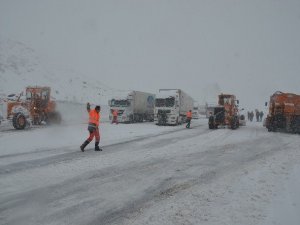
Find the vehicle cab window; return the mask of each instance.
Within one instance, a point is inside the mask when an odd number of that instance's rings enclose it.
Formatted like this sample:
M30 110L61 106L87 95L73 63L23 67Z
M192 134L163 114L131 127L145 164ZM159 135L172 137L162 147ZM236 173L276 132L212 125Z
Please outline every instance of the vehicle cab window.
M28 91L27 93L26 91L26 98L27 100L31 100L32 96L32 93Z

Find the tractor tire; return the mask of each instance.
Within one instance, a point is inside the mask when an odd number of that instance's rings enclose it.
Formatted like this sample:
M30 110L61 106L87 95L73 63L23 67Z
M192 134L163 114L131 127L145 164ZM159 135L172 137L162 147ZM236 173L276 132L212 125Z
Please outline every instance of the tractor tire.
M275 132L277 128L276 129L275 125L271 122L270 121L266 127L269 133L270 132Z
M22 130L26 127L26 123L27 123L25 115L21 113L17 113L13 116L12 123L14 128L18 130Z
M61 119L61 114L58 112L52 112L48 114L47 117L47 124L51 125L55 124L56 125L61 124L62 118Z
M238 127L238 118L236 117L234 117L231 122L231 124L230 128L233 130L237 129Z
M129 117L129 123L134 123L134 117L135 116L131 115Z
M209 118L209 124L208 122L209 128L210 129L215 129L214 122L214 118L215 117L211 116Z
M291 124L292 130L292 132L296 134L296 133L300 134L300 117L299 116L295 118L294 119L292 122L292 126Z

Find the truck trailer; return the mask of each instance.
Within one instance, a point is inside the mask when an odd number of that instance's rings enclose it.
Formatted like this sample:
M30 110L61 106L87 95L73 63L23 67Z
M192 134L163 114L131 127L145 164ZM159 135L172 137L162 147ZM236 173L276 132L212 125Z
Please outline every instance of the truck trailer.
M127 97L123 98L114 98L109 101L110 110L110 114L109 117L111 121L113 117L112 114L114 110L117 110L118 114L118 122L125 123L130 123L148 121L152 121L153 123L154 117L154 107L155 95L150 93L143 92L137 91L133 91L129 93L128 93Z
M194 101L190 96L180 89L160 89L155 101L155 107L154 120L157 125L178 125L184 123L186 120L186 114L189 110L193 110L193 105Z
M277 91L270 97L269 108L269 112L266 119L266 127L269 132L274 131L283 131L291 133L300 133L300 95L289 93L285 93ZM267 107L267 102L266 105Z

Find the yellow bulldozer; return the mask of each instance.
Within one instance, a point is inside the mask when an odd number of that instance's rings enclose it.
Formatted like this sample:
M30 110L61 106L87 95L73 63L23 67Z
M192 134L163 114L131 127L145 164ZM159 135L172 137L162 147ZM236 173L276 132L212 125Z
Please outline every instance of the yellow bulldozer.
M226 126L232 129L236 129L240 126L239 121L239 112L238 107L239 101L237 100L236 99L235 95L229 94L221 94L217 97L219 97L218 102L218 106L214 107L213 110L209 116L209 122L208 120L209 129L216 129L220 126Z
M23 129L27 126L33 125L50 124L59 124L61 121L61 117L60 113L56 109L56 103L51 98L51 87L30 86L26 88L25 97L24 94L20 94L16 99L7 101L7 119L11 121L14 128L19 130Z

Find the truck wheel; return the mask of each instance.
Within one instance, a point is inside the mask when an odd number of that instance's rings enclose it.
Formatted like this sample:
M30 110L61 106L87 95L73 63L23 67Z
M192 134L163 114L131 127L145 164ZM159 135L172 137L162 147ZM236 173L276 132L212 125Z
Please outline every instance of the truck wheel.
M272 124L269 124L268 128L267 126L268 132L275 132L277 128Z
M291 128L292 126L292 132L296 134L296 133L300 133L300 117L296 117L292 122Z
M237 129L237 119L235 118L233 118L231 124L231 128L232 130Z
M143 122L144 120L144 115L140 115L140 117L139 122Z
M14 115L12 120L13 126L15 129L20 130L24 129L26 126L26 118L22 113L18 113Z
M129 118L129 123L134 123L134 120L133 115L130 115Z
M183 123L183 119L180 115L178 118L179 122L179 125L182 125Z

